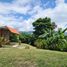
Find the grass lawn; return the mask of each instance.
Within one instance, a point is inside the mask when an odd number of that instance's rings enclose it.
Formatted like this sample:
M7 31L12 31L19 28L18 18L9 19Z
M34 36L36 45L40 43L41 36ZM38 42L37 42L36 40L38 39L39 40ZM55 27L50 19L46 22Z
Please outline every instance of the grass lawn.
M0 48L0 67L67 67L67 52L63 52L53 51L47 50L35 49L31 48L33 49L29 49L21 48L23 49L17 48Z

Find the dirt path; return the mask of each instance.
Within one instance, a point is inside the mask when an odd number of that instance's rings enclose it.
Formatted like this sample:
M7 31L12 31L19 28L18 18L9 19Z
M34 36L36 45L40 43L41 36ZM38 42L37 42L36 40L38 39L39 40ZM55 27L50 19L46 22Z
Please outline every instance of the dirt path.
M18 45L14 45L11 47L18 47Z

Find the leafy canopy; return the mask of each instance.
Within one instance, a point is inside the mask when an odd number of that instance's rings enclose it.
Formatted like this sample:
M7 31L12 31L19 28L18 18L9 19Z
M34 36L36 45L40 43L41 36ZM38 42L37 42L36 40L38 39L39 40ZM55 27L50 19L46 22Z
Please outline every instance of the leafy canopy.
M33 33L35 37L37 37L45 33L45 31L52 30L54 30L56 26L54 22L51 22L51 19L46 17L47 18L41 18L37 19L34 23L33 21L34 30L35 30Z

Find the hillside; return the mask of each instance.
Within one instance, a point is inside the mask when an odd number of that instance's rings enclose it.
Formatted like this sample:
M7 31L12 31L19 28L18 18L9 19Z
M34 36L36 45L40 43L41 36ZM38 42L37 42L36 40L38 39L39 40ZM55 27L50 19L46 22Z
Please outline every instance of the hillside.
M20 31L20 33L31 34L34 32L32 31Z
M17 48L1 48L0 51L0 67L67 67L67 53L65 52L52 51L48 50L35 49L31 48L33 49L21 48L23 49Z

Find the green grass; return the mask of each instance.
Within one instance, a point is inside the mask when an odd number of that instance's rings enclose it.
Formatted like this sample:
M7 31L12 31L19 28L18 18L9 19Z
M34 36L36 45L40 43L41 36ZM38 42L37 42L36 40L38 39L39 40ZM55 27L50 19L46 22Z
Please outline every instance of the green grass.
M67 53L65 52L52 51L48 50L35 49L31 48L33 49L27 49L13 48L0 48L0 67L67 67Z

